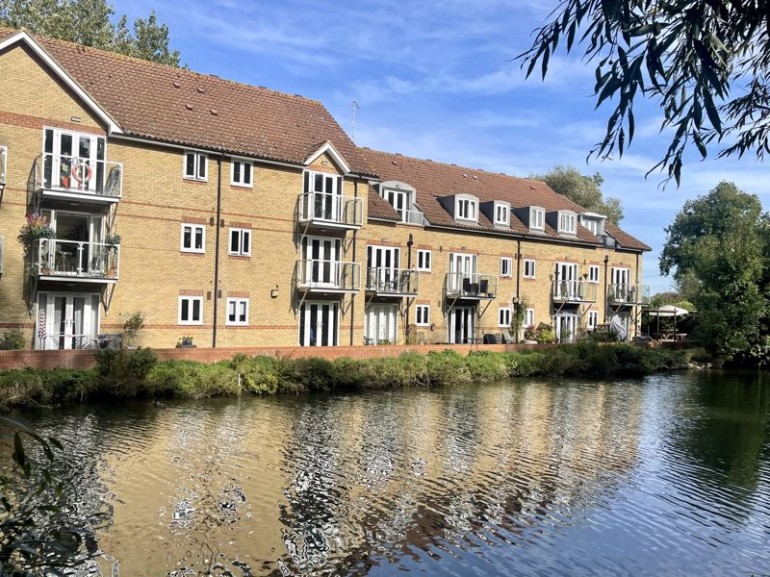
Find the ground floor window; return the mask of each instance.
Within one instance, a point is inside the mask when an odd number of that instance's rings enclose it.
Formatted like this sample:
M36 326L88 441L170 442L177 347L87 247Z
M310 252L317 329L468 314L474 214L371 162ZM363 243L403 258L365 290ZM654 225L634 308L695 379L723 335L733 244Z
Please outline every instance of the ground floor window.
M365 325L365 344L395 344L397 341L397 321L399 313L399 309L398 304L373 304L366 310Z
M321 302L306 302L301 305L299 313L299 346L336 346L338 342L339 322L339 303Z
M37 327L35 333L35 349L46 350L96 348L99 320L99 294L85 293L49 293L43 292L38 295L37 306Z
M249 315L249 298L227 298L227 316L226 325L248 325Z
M430 326L430 305L416 305L416 324L419 326Z

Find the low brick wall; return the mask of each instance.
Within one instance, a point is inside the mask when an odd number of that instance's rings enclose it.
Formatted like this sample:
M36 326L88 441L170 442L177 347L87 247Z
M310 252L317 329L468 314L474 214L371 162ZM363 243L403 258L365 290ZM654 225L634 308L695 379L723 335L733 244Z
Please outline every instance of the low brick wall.
M331 359L343 357L356 358L396 357L407 351L426 354L432 351L452 350L464 356L475 350L493 351L497 352L547 348L553 345L497 345L433 345L405 345L338 347L260 347L190 348L154 349L161 360L189 360L207 363L211 363L232 358L236 354L243 354L248 356L267 355L293 358L312 357ZM57 368L88 369L95 365L93 350L64 350L46 351L12 350L0 352L0 370L28 368L49 369Z

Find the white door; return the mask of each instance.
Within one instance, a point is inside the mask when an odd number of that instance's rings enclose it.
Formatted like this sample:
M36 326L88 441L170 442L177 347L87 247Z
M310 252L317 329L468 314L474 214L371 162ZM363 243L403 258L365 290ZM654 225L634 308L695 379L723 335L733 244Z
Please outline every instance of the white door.
M299 342L300 346L336 346L338 342L338 303L304 302L300 309Z
M99 294L89 294L41 293L38 298L38 318L35 348L49 350L91 348L95 346L98 327Z
M561 313L554 316L555 324L554 322L556 335L559 342L574 342L576 339L579 319L579 315L572 313Z
M46 128L44 132L44 180L47 188L61 188L92 192L102 192L102 184L104 180L105 138L94 135L72 132L59 129Z
M400 249L391 247L371 246L367 246L367 261L368 287L382 292L388 291L393 292L397 287L399 262L400 258Z
M554 293L554 297L565 299L574 299L579 296L578 285L578 271L577 264L573 263L555 263L555 279L556 283Z
M450 270L449 287L452 292L457 292L461 290L465 293L473 293L471 284L476 283L477 255L466 254L462 253L450 253Z
M630 286L630 269L626 268L613 268L611 270L611 296L617 301L625 301L628 299Z
M390 344L396 344L397 338L397 323L399 308L397 304L374 304L368 308L365 319L366 324L365 329L365 344L378 344L384 341Z
M305 250L306 266L306 282L312 286L333 288L339 286L339 266L340 240L335 238L315 237L310 237L305 240L306 244Z
M305 193L311 193L312 198L311 203L314 219L326 220L336 222L340 221L340 212L342 188L342 177L323 173L317 173L305 172Z
M472 343L475 335L475 325L476 307L455 307L450 311L449 316L448 339L451 344L463 344Z

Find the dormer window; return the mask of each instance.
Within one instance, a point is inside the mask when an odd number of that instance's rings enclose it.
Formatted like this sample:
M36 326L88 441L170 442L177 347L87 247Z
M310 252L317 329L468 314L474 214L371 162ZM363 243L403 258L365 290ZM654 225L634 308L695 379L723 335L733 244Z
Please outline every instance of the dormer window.
M510 204L503 202L494 202L494 226L510 226Z
M529 228L532 230L544 230L545 212L543 208L537 207L530 207L529 224Z
M478 221L478 200L476 197L469 195L457 195L455 203L455 218L459 220L466 220L476 222Z
M379 195L391 205L399 215L401 222L420 225L424 224L424 218L422 213L416 205L416 190L411 186L405 183L397 181L389 181L379 184Z
M585 213L580 215L580 223L586 228L595 236L603 235L604 231L604 222L606 217L602 215L594 213Z
M577 218L575 213L570 211L559 211L558 216L558 232L565 234L576 234L576 226Z

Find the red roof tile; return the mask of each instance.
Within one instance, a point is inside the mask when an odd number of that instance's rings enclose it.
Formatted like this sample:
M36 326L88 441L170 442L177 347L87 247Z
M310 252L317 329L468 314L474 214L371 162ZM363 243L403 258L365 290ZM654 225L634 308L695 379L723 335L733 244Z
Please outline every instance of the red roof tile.
M374 171L384 181L392 180L406 183L416 189L416 203L432 225L468 230L491 231L517 235L598 245L602 242L584 227L578 226L577 236L561 235L547 223L544 232L532 232L515 214L511 216L511 229L494 225L484 214L480 214L478 225L457 222L440 202L441 198L461 193L467 193L478 197L480 202L499 201L509 202L513 208L536 206L544 208L546 212L561 210L571 210L577 213L585 213L585 209L554 191L544 182L420 159L363 148L361 152ZM640 250L651 250L647 246L614 226L606 227L624 248Z
M210 150L296 164L301 164L326 141L330 141L356 174L373 175L357 148L323 105L319 101L226 80L214 76L150 62L68 42L33 35L36 42L114 119L127 135ZM0 41L19 31L0 27Z

